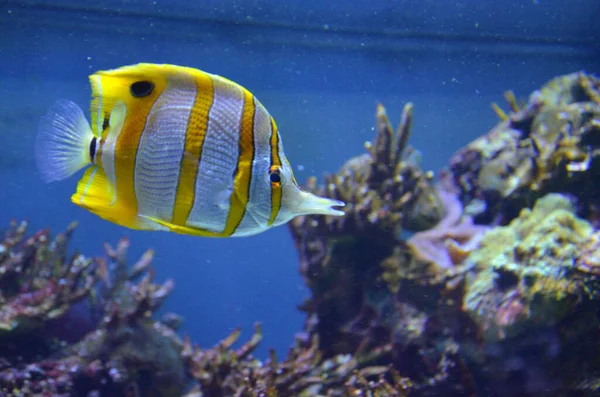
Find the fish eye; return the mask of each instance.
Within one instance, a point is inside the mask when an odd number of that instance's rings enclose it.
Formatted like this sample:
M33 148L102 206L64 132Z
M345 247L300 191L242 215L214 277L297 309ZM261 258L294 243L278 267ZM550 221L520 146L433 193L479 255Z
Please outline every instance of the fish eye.
M273 185L278 186L280 185L282 180L281 175L280 168L276 166L272 166L269 170L269 177L270 181Z
M136 98L140 98L145 97L151 94L154 88L154 84L149 81L138 81L131 84L130 88L130 92L132 96Z

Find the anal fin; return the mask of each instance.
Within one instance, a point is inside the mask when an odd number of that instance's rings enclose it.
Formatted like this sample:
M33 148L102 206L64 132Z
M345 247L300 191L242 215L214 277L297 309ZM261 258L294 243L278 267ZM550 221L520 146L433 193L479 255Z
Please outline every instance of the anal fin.
M119 209L116 209L116 192L114 186L110 183L104 170L99 165L94 165L86 170L83 176L78 182L76 191L71 197L72 202L95 213L104 218L114 222L113 218L119 214L113 213Z
M189 235L207 237L226 237L219 233L203 229L196 228L185 226L178 225L171 223L153 217L142 215L138 215L146 220L154 223L168 229L172 232Z

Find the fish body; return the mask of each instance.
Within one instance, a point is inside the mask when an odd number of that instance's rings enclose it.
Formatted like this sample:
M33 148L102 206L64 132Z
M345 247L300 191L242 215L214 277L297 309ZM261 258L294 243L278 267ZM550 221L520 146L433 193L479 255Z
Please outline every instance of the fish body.
M106 71L100 71L90 76L92 95L90 125L79 106L63 99L55 103L41 121L35 149L36 162L43 179L48 182L65 179L81 169L88 167L71 198L74 203L111 222L133 229L170 231L185 234L213 237L248 236L285 223L296 216L305 214L344 215L336 206L343 206L344 202L319 197L302 190L295 180L291 166L285 155L280 134L274 120L262 104L245 88L223 77L191 68L172 65L139 64Z

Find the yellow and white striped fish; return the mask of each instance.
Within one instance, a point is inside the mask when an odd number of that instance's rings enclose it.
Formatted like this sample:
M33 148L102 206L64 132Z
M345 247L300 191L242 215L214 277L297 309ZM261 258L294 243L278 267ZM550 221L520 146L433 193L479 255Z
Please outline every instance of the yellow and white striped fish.
M90 76L92 90L91 125L87 121L81 109L74 103L64 100L57 101L42 119L36 142L35 154L39 172L46 182L62 180L91 164L78 183L76 192L71 198L74 203L109 221L133 229L170 231L185 234L214 237L246 236L259 233L273 226L284 224L296 216L306 214L343 215L343 211L333 208L345 205L340 201L318 197L299 188L283 149L281 138L274 120L260 102L245 88L225 78L195 69L171 65L138 64L107 71L100 71Z

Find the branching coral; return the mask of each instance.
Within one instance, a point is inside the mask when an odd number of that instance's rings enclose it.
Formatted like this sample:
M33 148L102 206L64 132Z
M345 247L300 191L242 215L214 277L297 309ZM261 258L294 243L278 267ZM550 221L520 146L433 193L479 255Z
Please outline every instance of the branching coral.
M148 251L128 270L125 261L129 243L125 238L114 248L106 244L106 257L89 259L77 254L69 261L65 260L68 241L74 229L74 225L52 242L46 230L25 239L26 225L13 224L3 243L3 268L18 272L20 283L44 273L53 281L52 277L78 280L85 269L85 284L68 281L59 283L77 291L76 300L58 299L64 295L62 288L51 290L56 296L46 296L44 310L28 311L27 323L37 324L37 328L23 327L20 322L2 334L0 377L0 394L7 397L34 396L181 396L186 385L195 385L185 396L311 396L321 393L333 396L358 395L381 396L404 396L411 383L389 366L368 365L387 351L372 351L359 360L348 354L325 359L319 348L318 337L312 332L308 340L300 336L284 361L279 361L273 350L269 360L264 363L251 356L263 337L259 325L250 341L237 349L231 348L240 335L239 329L212 349L201 349L193 345L189 338L182 340L176 335L176 326L181 322L176 315L168 314L160 321L153 320L153 314L161 305L174 286L170 279L161 285L153 282L152 251ZM87 302L83 312L98 312L98 323L90 324L78 341L71 345L47 333L47 324L82 314L77 312L71 314L74 302ZM9 296L9 289L1 289L6 298L2 303L3 311L14 313L23 303L37 301ZM14 289L16 294L32 294L22 287ZM78 260L87 265L75 269L72 262ZM36 340L25 352L23 347ZM12 350L7 343L15 344Z
M25 237L27 223L18 224L14 221L7 232L4 240L0 245L0 335L4 332L32 332L42 327L46 321L60 317L75 303L80 301L88 295L95 281L93 270L93 261L75 254L68 262L64 263L66 254L66 244L76 225L70 225L65 234L60 234L52 242L48 231L41 231L30 237Z
M400 233L405 228L420 229L435 225L444 213L431 180L431 174L421 170L416 152L408 146L412 111L412 105L408 104L404 108L401 122L395 135L383 108L380 104L376 113L377 136L373 144L367 144L368 153L348 161L337 174L326 178L326 187L317 187L313 180L309 186L310 190L347 201L346 216L340 219L317 216L298 217L289 224L300 255L301 272L313 294L312 298L302 306L309 313L318 313L318 331L321 347L327 357L353 352L364 336L344 330L370 312L371 299L365 294L386 296L385 280L381 278L379 263L392 254Z
M382 105L377 106L376 117L377 135L374 143L367 142L365 146L369 153L355 157L344 164L338 173L327 177L323 187L318 187L314 178L309 181L307 189L317 193L342 200L347 203L345 208L346 216L339 218L332 217L306 216L296 218L293 222L292 231L316 229L310 233L321 233L351 236L363 236L367 234L387 234L395 237L403 228L410 230L423 230L435 224L441 216L443 211L431 183L434 174L422 170L420 164L420 154L408 145L412 120L413 105L409 103L403 109L401 121L395 134Z
M360 362L350 355L341 355L328 359L322 357L316 335L310 341L299 337L284 362L278 359L275 351L271 350L269 359L264 363L250 356L262 338L260 327L257 323L254 336L237 350L230 348L236 342L240 334L238 329L212 349L203 350L192 346L187 339L183 354L189 362L190 371L199 384L196 388L187 394L188 397L201 396L209 397L226 396L251 397L258 396L280 397L287 396L313 396L317 395L338 396L355 395L378 396L404 396L411 385L409 380L401 378L395 370L386 366L367 366L365 362Z
M124 259L129 244L123 239L115 250L107 245L107 259L93 260L78 254L66 262L67 244L75 226L51 242L47 231L40 232L29 238L24 238L26 230L23 223L20 227L12 226L2 244L4 276L12 276L19 288L12 289L4 285L2 291L4 298L0 307L5 317L11 316L13 325L0 336L2 340L0 354L5 364L0 370L0 389L5 396L72 396L96 394L109 396L168 395L180 393L185 383L185 369L180 355L181 345L173 330L166 325L151 318L173 286L171 280L160 286L152 282L152 271L149 267L152 255L149 251L128 273ZM76 317L82 315L73 304L93 296L98 297L80 311L86 312L96 308L100 315L97 325L86 323L88 329L80 330L84 335L77 343L67 346L59 334L53 337L47 330L52 321L67 321L67 316ZM136 284L131 281L141 276L142 280ZM107 271L110 266L115 268L115 273Z

